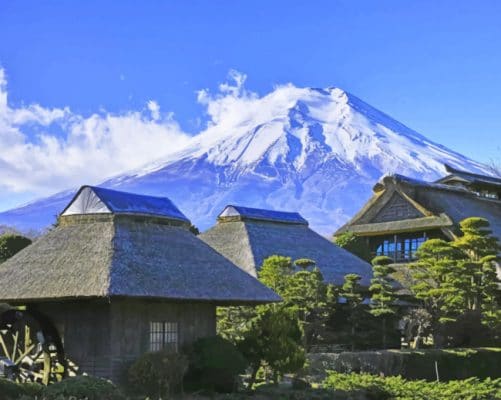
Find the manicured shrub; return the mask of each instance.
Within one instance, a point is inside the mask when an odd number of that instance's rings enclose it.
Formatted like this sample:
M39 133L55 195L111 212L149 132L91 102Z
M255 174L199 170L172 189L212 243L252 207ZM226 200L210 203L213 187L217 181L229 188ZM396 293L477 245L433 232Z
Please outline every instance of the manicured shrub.
M366 390L368 398L381 400L386 399L411 400L412 399L435 400L492 400L501 398L501 379L493 380L489 378L483 381L476 378L470 378L462 381L436 382L429 382L422 380L409 381L399 377L387 377L365 374L344 374L331 372L324 382L324 386L329 389L340 390L350 393L356 391Z
M216 335L215 337L203 338L195 342L189 350L189 358L190 362L189 369L186 379L187 386L191 389L203 389L212 391L228 393L235 390L238 382L238 376L245 371L247 365L247 361L232 343Z
M144 395L163 397L181 389L183 379L188 367L188 359L182 354L164 351L146 353L136 360L131 366L128 373L129 379L129 384L131 391Z
M501 349L491 348L482 348L480 349L464 349L444 350L430 349L415 351L402 350L352 352L317 354L309 354L309 361L308 374L320 380L325 377L326 370L331 370L342 373L360 372L377 375L382 374L386 376L401 376L407 379L423 379L432 381L436 379L435 361L437 364L441 381L458 380L474 377L481 379L490 378L501 378Z
M89 376L78 376L65 379L59 382L44 388L42 392L41 397L46 400L60 400L70 398L93 400L125 400L125 398L119 389L114 384L107 380Z
M0 378L0 400L14 400L25 394L23 388L19 385L9 380L3 379Z

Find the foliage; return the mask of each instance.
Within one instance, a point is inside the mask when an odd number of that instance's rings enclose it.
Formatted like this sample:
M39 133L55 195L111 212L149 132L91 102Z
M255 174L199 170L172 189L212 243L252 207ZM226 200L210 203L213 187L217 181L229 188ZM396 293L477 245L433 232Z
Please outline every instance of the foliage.
M416 297L422 301L425 308L432 317L432 331L434 336L435 344L439 346L445 343L445 338L443 333L445 324L449 325L465 314L480 313L482 323L489 327L494 332L501 332L501 312L499 305L498 281L495 264L500 247L496 238L492 236L488 221L482 218L472 217L461 221L460 226L463 235L450 243L440 239L431 239L425 242L417 251L418 261L411 265L412 277L414 281L412 289Z
M200 234L199 228L192 224L191 224L189 228L190 232L197 236Z
M20 235L14 234L5 234L0 236L0 263L5 261L32 243L30 239Z
M330 315L334 311L336 300L336 296L333 286L325 283L322 274L318 268L314 268L313 271L301 270L291 275L284 291L279 293L284 300L286 308L288 307L296 313L299 319L303 333L303 344L306 349L313 341L317 341L321 339L325 330L325 325Z
M252 375L250 384L252 384L260 367L265 366L271 370L276 381L285 373L294 372L302 367L305 359L304 350L312 341L320 339L324 333L326 322L334 310L336 298L333 286L325 283L322 275L312 259L298 259L293 262L291 258L275 255L265 259L259 273L259 280L272 289L282 297L283 303L260 306L255 308L245 307L231 307L218 310L218 333L237 344L251 364Z
M244 335L244 340L238 343L238 347L250 363L251 371L251 378L249 382L249 387L252 387L258 371L260 367L265 366L271 369L275 383L286 373L292 373L297 371L302 368L305 362L305 354L304 349L300 346L301 336L302 333L296 316L288 309L282 305L259 306L256 318L253 319L250 329Z
M93 400L124 400L125 398L118 388L112 383L104 379L88 376L78 376L65 379L59 382L49 386L43 389L41 397L47 400L57 400L69 398L73 398Z
M324 386L332 389L343 390L347 392L366 390L369 398L376 399L384 399L407 400L415 399L430 400L489 400L501 398L501 379L497 379L493 380L489 378L482 381L477 378L471 378L461 381L450 381L446 383L436 382L428 382L421 380L409 381L399 377L385 377L366 374L343 374L331 372L324 382Z
M188 362L186 357L182 354L165 351L159 351L157 352L149 352L139 357L130 367L128 373L129 378L128 382L135 392L143 395L160 397L169 395L180 388L188 367Z
M249 306L234 306L232 307L217 307L217 331L220 336L234 343L236 343L243 340L243 334L250 329L251 320L256 317L256 308Z
M363 298L360 282L362 276L355 274L347 274L344 278L344 282L340 291L340 296L345 299L349 311L348 320L350 327L350 341L352 350L354 350L357 340L357 331L362 319L364 318L364 311L362 306Z
M316 266L316 262L313 260L306 258L301 258L294 261L294 265L302 269L308 269L308 268Z
M258 277L261 282L273 290L279 295L285 291L287 287L290 276L294 273L294 270L291 258L275 255L273 255L265 259L259 271Z
M411 347L415 349L419 349L421 345L423 339L431 333L430 329L432 324L432 316L426 309L422 308L412 308L403 318L405 325L405 337L408 343L413 340Z
M15 400L22 396L26 394L26 393L22 385L17 384L11 381L6 379L0 378L0 400Z
M231 342L219 336L203 338L196 341L189 350L189 370L186 379L187 383L191 389L205 389L218 392L231 392L235 390L238 382L238 375L244 372L248 364L247 360Z
M498 259L497 255L501 248L496 237L492 236L489 223L485 218L472 217L461 221L460 225L463 235L455 240L453 244L462 251L465 257L461 260L460 265L464 275L465 283L463 287L462 293L464 297L463 311L480 311L482 314L482 322L493 329L499 328L501 324L501 312L498 301L498 282L495 263Z
M417 252L418 261L410 266L411 268L412 277L415 282L411 289L414 293L417 299L421 300L427 312L431 315L432 319L431 323L436 345L440 345L443 341L439 338L440 324L447 322L454 321L461 310L462 298L462 293L458 289L458 285L463 282L462 272L457 263L461 256L458 250L449 243L441 239L430 239L421 245Z
M391 258L384 256L379 256L372 259L373 271L373 276L369 290L371 294L370 312L373 316L381 318L382 322L382 342L383 348L387 348L386 330L387 318L396 314L395 303L396 297L392 283L394 282L390 276L396 270L390 265L394 262Z
M352 232L348 231L334 237L334 243L340 247L348 251L362 259L366 261L371 261L371 256L369 248L365 239L359 236Z
M440 381L446 381L476 377L480 379L491 378L501 378L501 370L498 366L501 362L501 348L481 348L479 349L443 349L403 350L371 351L313 354L308 355L308 367L305 373L317 381L324 379L328 370L344 373L365 373L388 376L401 376L407 379L424 379L430 381L436 381L435 362L438 366Z

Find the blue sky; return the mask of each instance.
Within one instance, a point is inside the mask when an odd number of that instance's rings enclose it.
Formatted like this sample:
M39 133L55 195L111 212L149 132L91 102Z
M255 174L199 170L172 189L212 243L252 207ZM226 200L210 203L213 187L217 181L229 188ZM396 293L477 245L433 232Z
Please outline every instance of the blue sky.
M149 113L157 125L146 124L153 138L176 138L181 146L185 135L199 132L206 121L205 106L197 101L197 91L206 88L214 92L232 68L247 74L246 88L263 95L273 90L274 85L291 82L297 86L327 87L337 86L352 93L433 140L480 161L501 159L501 2L497 1L289 1L87 1L48 1L0 2L0 65L4 72L4 95L8 94L8 107L12 110L31 112L21 129L10 119L10 124L0 121L0 173L17 180L14 170L2 167L14 159L10 143L22 141L24 146L18 155L20 165L35 160L26 171L35 170L38 178L16 184L0 182L0 210L73 183L70 168L67 175L42 174L44 169L58 169L48 163L61 145L57 140L68 135L65 126L76 119L83 121L76 129L82 131L105 125L116 114L126 118L111 122L133 127L128 135L143 129L144 113ZM69 164L94 162L78 154ZM51 120L65 114L68 122L56 126ZM124 161L106 173L113 173L129 165ZM37 154L41 141L47 154ZM9 140L1 140L8 130L13 135ZM42 131L55 137L40 139Z

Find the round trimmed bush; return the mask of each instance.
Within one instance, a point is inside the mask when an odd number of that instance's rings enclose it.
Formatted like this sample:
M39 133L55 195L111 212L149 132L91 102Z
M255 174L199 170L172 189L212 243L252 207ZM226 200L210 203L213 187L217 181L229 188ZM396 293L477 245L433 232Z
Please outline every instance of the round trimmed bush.
M166 396L182 388L182 382L188 368L188 361L185 355L164 351L146 353L138 358L130 367L128 373L128 385L131 391L140 394L150 396Z
M237 388L239 374L243 373L248 365L247 361L244 357L231 342L219 336L200 339L193 344L189 352L190 365L186 379L186 384L189 389L202 389L206 390L227 393L232 392Z

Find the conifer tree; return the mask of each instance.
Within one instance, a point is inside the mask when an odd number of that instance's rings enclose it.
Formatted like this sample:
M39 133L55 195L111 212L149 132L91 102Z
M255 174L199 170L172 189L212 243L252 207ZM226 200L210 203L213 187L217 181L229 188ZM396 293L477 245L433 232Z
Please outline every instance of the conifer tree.
M482 322L492 328L498 328L501 324L501 313L498 300L499 298L498 281L496 270L496 261L499 260L498 253L501 249L497 238L492 235L489 222L486 219L477 217L471 217L460 222L460 227L463 235L455 240L453 244L463 252L464 256L460 262L463 272L464 280L463 284L464 288L465 300L464 310L482 312Z
M344 278L344 282L340 291L340 296L345 299L349 312L348 320L350 324L350 339L352 352L355 348L357 335L357 329L361 320L363 311L362 308L363 297L360 284L361 276L357 274L347 274Z
M387 348L387 322L388 318L396 313L395 306L396 297L393 286L393 280L390 275L396 271L391 265L394 261L390 258L385 256L379 256L372 259L373 271L373 276L369 290L371 293L370 313L376 317L381 318L382 324L382 344L383 348Z
M441 239L430 239L421 245L417 252L418 261L410 265L414 283L411 288L417 298L423 301L424 307L432 317L432 329L436 346L441 346L440 328L443 323L455 321L457 316L461 311L464 299L463 277L457 263L461 256L460 252L449 243Z
M303 345L307 348L312 340L321 338L325 330L325 325L329 317L334 310L336 299L334 287L325 283L322 275L319 269L315 267L311 272L304 269L296 272L289 277L288 285L281 295L287 305L297 313L303 332ZM298 265L298 259L294 263ZM312 266L311 262L307 263Z

